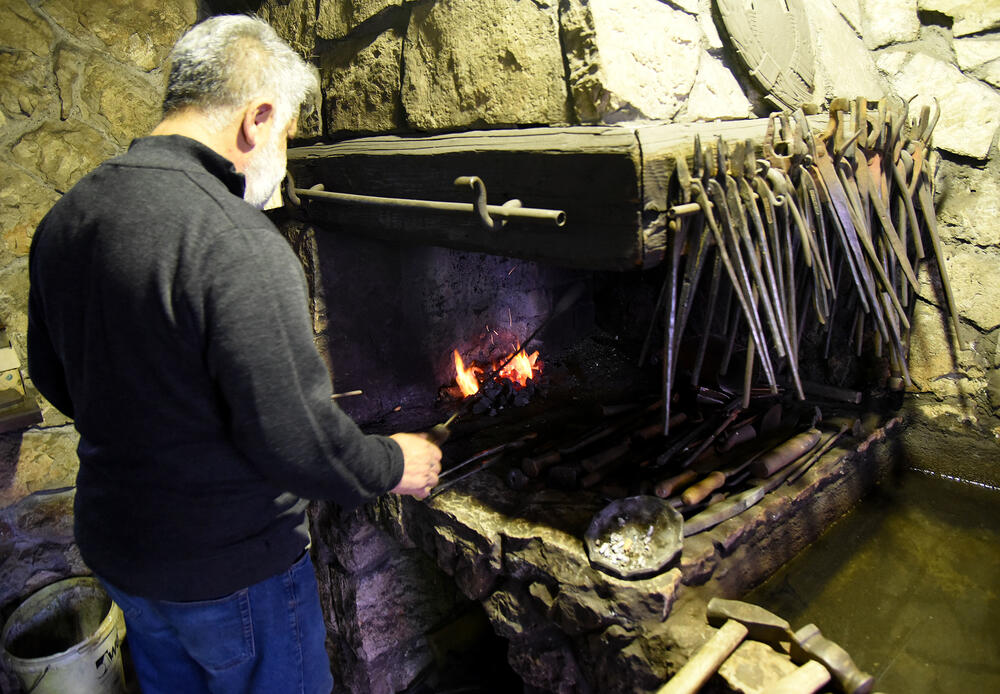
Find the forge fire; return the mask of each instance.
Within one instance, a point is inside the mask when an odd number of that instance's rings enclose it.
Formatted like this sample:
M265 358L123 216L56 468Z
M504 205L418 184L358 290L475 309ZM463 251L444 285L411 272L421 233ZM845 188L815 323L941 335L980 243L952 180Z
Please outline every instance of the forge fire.
M494 380L506 381L522 389L529 386L529 382L535 380L542 373L542 364L539 360L539 353L536 349L529 355L519 347L503 358L486 368L474 363L466 367L457 349L453 351L456 384L462 397L469 397L480 392L484 380Z

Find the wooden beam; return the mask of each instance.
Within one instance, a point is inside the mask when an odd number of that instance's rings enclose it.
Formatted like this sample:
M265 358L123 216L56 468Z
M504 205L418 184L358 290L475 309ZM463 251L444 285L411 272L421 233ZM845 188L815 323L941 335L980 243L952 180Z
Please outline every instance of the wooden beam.
M380 136L290 149L289 167L300 189L322 184L327 191L387 197L472 203L474 195L453 185L456 177L474 175L486 182L489 203L496 205L517 197L527 207L565 210L567 223L563 227L512 219L501 230L486 230L475 216L429 210L398 210L306 199L297 215L319 228L411 243L435 245L548 262L564 266L598 270L625 270L652 267L662 260L666 236L667 187L677 157L691 158L695 133L707 144L720 135L730 143L750 138L759 149L768 120L656 125L638 128L591 126L478 131L425 136Z

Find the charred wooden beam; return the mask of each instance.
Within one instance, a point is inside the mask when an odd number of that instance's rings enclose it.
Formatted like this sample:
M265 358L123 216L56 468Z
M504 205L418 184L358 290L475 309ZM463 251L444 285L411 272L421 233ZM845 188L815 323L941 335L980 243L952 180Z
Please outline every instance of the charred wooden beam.
M751 141L759 148L767 127L767 118L743 121L656 125L637 128L590 126L479 131L423 136L381 136L289 149L289 170L302 190L318 185L333 193L464 203L473 202L468 192L457 191L453 182L460 176L478 176L487 186L491 200L500 202L518 198L525 207L566 211L566 221L563 227L536 225L512 217L501 229L485 229L477 215L457 216L444 210L345 205L314 199L304 201L294 214L318 227L396 241L435 245L549 262L565 266L597 270L625 270L657 266L664 258L668 228L668 186L678 157L691 160L693 136Z

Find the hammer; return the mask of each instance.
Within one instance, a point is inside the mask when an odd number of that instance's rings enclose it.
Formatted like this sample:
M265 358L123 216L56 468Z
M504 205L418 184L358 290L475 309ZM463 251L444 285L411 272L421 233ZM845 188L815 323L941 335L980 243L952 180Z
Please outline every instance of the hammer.
M712 598L708 605L708 622L714 626L731 622L738 622L747 628L749 638L780 647L781 642L790 642L792 661L800 665L811 660L819 662L830 672L840 689L847 694L868 694L873 688L874 678L860 670L843 648L823 636L815 625L809 624L793 632L788 622L763 608L743 601Z

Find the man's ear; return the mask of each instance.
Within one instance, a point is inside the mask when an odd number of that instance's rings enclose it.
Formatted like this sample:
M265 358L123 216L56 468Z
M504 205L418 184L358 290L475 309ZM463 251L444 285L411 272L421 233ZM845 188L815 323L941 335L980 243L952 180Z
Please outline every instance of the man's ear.
M244 112L240 127L240 149L246 153L262 142L266 142L270 130L274 122L274 106L269 101L259 100L250 103Z

